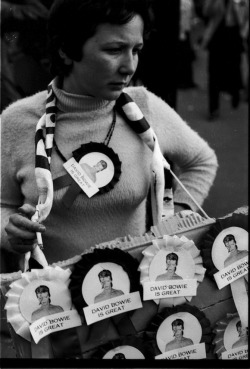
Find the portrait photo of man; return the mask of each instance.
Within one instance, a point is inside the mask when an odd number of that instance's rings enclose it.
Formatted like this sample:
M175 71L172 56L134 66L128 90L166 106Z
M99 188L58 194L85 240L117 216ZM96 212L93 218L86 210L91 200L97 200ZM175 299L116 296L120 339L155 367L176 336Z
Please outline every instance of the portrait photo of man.
M223 242L229 254L227 258L225 259L224 263L224 267L226 267L239 260L245 257L246 256L248 256L248 251L246 250L238 250L238 248L235 237L233 234L228 234L223 238Z
M65 310L60 306L58 305L52 305L51 302L51 296L49 288L45 285L40 285L35 289L35 293L39 303L40 307L32 313L31 317L31 321L32 323L37 320L45 316L46 316L62 312Z
M91 166L86 163L82 163L80 164L83 169L91 180L95 183L96 181L96 175L100 172L106 169L107 167L107 162L103 160L100 160L99 162L92 166Z
M171 324L174 337L174 339L165 345L165 352L173 350L194 344L192 340L192 339L184 337L184 321L181 319L175 319Z
M166 259L166 272L157 276L156 281L163 281L168 280L183 279L182 277L177 274L176 275L176 271L178 263L178 259L179 259L177 254L172 252L172 253L167 254Z
M239 339L232 345L232 349L233 349L244 346L248 345L248 328L243 328L242 325L241 321L239 321L236 323L236 327L238 334Z
M111 298L119 296L124 295L124 292L113 288L112 275L111 271L107 269L103 270L97 275L101 284L103 291L94 298L94 303L96 303L107 300Z

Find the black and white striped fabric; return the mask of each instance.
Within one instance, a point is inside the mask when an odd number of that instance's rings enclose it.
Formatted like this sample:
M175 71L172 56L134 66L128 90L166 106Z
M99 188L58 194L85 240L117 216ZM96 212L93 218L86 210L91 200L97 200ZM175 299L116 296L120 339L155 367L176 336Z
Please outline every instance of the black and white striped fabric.
M153 226L159 223L164 219L174 214L173 198L169 203L164 202L165 181L164 174L164 168L168 170L170 169L170 165L164 157L161 152L156 134L149 124L138 106L131 98L128 94L123 92L118 99L116 103L119 111L122 111L125 119L129 125L139 136L143 141L153 152L151 167L151 206Z
M46 101L46 110L44 115L40 119L37 124L36 131L35 139L36 151L35 170L35 174L39 197L38 202L37 208L39 211L39 223L45 220L49 214L51 210L53 202L53 184L52 177L50 169L50 165L53 145L53 141L55 129L56 121L56 98L53 91L51 82L48 87L48 93ZM45 138L43 137L45 132Z
M171 168L162 154L155 133L143 115L140 109L127 93L122 93L115 104L117 108L131 127L141 138L153 152L151 168L152 175L151 182L151 198L152 216L153 224L155 225L161 222L163 213L163 203L165 182L164 179L164 168L169 169ZM39 196L38 204L39 214L39 221L41 222L47 218L51 210L53 201L53 183L50 168L51 157L53 145L53 140L56 123L56 98L52 88L52 81L48 87L48 94L46 104L46 111L37 124L36 135L36 164L35 173ZM169 214L173 216L173 205Z

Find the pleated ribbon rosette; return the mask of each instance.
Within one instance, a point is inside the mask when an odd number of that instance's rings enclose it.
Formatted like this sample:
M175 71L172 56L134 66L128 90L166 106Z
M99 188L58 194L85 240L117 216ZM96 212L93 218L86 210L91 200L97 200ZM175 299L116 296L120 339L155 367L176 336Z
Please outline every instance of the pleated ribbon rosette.
M25 315L20 307L20 300L23 293L26 287L31 283L35 281L41 281L42 283L51 281L60 283L60 286L64 285L63 295L62 297L65 304L72 307L71 297L68 289L69 279L71 273L70 269L64 270L62 268L55 266L57 267L47 267L43 269L34 269L30 272L22 273L21 278L11 284L8 292L6 293L7 301L4 308L5 308L7 315L7 320L12 326L15 332L26 340L31 341L32 337L29 329L30 323L25 316Z
M227 351L230 350L233 342L238 339L237 335L236 328L235 329L236 322L240 320L239 314L237 313L227 313L223 318L216 322L215 328L214 328L213 332L215 336L213 340L214 349L214 353L216 354L219 359L222 359L222 354ZM234 331L232 330L232 326L234 326ZM240 346L238 349L241 350Z
M189 259L190 269L182 278L189 279L193 279L197 280L197 285L203 281L206 269L203 267L203 263L201 255L199 250L196 246L192 240L190 240L184 236L181 237L164 235L162 239L157 239L152 241L152 245L146 248L142 253L144 256L139 266L140 273L140 282L142 285L146 282L151 282L155 280L152 278L152 274L150 271L150 267L153 260L162 250L165 254L170 253L178 253L179 256L188 261ZM172 297L157 299L153 300L158 304L160 304L160 307L166 307L180 305L185 303L191 301L192 296L182 296L178 297Z

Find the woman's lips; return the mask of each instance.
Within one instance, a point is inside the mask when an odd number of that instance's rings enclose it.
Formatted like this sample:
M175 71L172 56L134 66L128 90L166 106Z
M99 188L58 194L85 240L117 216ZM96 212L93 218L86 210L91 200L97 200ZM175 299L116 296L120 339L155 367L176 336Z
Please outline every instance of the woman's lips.
M115 83L111 83L109 84L112 88L117 89L124 89L122 88L126 87L127 83L122 83L119 82Z
M120 86L126 86L127 84L127 82L112 82L109 84L113 85Z

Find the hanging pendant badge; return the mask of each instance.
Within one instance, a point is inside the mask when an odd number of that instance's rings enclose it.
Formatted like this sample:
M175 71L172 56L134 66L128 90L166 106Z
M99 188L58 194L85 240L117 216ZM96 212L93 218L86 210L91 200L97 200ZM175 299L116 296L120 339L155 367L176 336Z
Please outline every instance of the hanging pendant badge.
M118 181L121 173L121 163L117 154L109 147L105 143L89 142L89 143L81 145L81 147L73 152L73 156L88 176L98 189L100 193L104 193L110 191L115 185Z
M119 180L121 173L121 163L117 154L109 147L102 143L91 142L87 144L81 145L81 147L73 152L73 157L68 160L63 166L74 181L70 186L63 199L66 206L70 207L79 193L83 190L84 192L89 198L98 193L101 194L108 192L112 189Z

